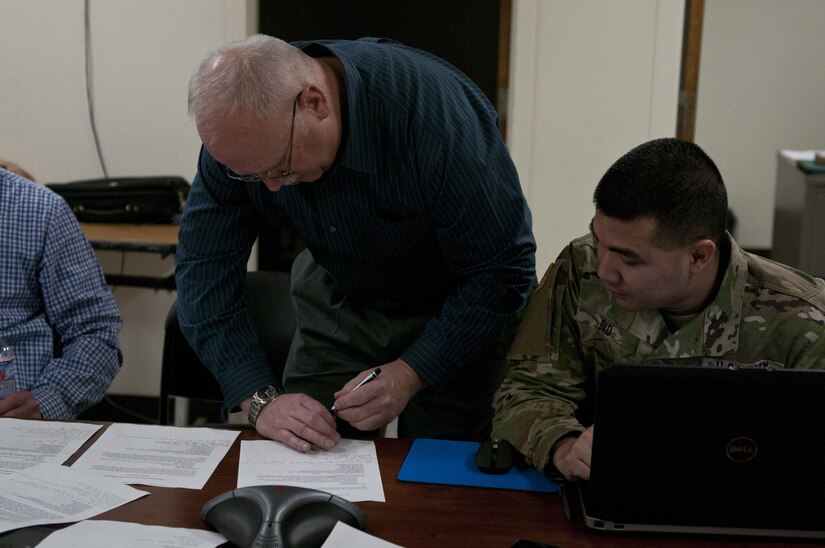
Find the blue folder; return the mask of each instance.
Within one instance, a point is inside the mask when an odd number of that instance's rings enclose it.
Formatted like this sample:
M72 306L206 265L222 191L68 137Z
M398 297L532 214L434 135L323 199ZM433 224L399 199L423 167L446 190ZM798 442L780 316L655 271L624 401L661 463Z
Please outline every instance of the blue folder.
M402 481L509 489L552 493L559 490L558 485L531 467L522 469L516 466L504 474L492 474L480 472L475 464L475 454L481 444L474 442L450 441L421 438L414 441L398 474L397 479Z

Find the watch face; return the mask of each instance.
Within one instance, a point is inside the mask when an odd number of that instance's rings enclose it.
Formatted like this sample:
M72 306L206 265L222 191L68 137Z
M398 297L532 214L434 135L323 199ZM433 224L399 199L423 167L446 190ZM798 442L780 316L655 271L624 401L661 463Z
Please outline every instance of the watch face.
M275 398L278 395L279 391L276 387L270 386L255 393L254 398L263 402L268 402Z
M254 393L251 405L249 409L248 420L254 427L258 416L262 409L279 395L283 393L283 390L275 386L269 386L266 388L258 391Z

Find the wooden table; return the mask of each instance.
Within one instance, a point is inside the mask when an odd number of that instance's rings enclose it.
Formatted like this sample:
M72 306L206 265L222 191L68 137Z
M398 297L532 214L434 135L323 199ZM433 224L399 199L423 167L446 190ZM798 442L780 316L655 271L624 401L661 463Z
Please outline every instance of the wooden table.
M518 539L529 539L563 547L637 546L709 547L720 546L772 546L763 540L737 540L656 535L618 536L588 532L580 520L567 521L559 495L506 490L400 482L396 477L413 440L380 438L375 440L386 499L386 503L368 502L357 503L367 514L366 532L393 543L408 547L511 547ZM262 439L254 430L244 429L203 490L136 486L152 494L94 518L118 520L153 525L210 529L200 518L201 507L213 497L236 487L240 440Z
M157 253L164 257L175 253L177 247L179 224L144 224L81 222L80 225L86 237L94 249L127 252ZM106 280L111 285L120 285L175 290L174 276L160 277L137 276L117 274L105 274Z

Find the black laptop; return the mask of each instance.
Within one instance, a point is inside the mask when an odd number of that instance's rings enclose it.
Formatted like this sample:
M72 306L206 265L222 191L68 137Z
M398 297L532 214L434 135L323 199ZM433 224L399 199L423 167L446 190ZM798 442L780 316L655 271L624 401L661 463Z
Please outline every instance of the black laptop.
M702 533L807 538L825 538L825 372L758 368L729 368L634 365L615 365L602 371L598 385L590 482L580 482L582 507L586 526L602 531Z

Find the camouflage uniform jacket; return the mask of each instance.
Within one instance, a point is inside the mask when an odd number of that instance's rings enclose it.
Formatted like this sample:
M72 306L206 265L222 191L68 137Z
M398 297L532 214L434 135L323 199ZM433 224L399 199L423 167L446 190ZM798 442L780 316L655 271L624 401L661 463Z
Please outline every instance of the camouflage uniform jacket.
M572 241L546 273L530 301L509 356L513 364L494 399L493 436L511 441L532 466L544 471L554 443L564 436L581 431L593 420L589 416L598 374L607 365L618 363L724 366L730 363L749 364L768 361L779 367L825 369L825 281L743 251L731 237L730 259L716 298L706 309L672 334L657 309L635 313L621 310L598 280L596 247L591 235Z

